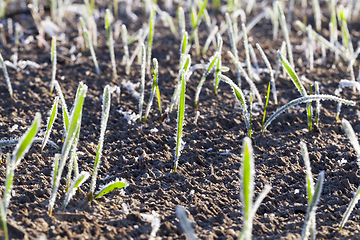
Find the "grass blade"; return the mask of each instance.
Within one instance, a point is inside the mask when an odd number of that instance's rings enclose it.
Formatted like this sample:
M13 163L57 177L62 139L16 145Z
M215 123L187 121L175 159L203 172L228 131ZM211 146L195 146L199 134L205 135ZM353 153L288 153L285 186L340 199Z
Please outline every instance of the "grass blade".
M355 150L357 155L357 160L359 166L360 164L360 147L357 136L356 135L351 125L348 120L344 119L342 121L342 125L346 134Z
M142 118L142 111L144 99L145 83L146 64L146 53L145 46L146 45L142 44L141 51L141 89L139 103L139 122L141 122Z
M241 188L240 195L243 206L241 207L243 208L242 212L244 220L244 224L242 232L245 239L251 239L252 225L252 213L251 215L253 202L254 180L254 175L255 171L254 169L253 150L251 144L251 138L246 137L243 142L242 154L243 158L243 164L241 170Z
M99 141L95 159L94 167L91 182L89 196L89 201L91 201L93 196L94 191L96 186L96 181L101 160L102 155L102 151L105 133L106 132L106 128L108 121L111 103L111 95L110 86L106 85L104 89L103 98L102 114L101 121L101 128Z
M343 103L344 104L354 106L356 103L353 101L342 99L334 96L328 95L310 95L312 96L301 97L291 101L280 108L265 122L264 126L264 130L268 127L273 120L283 112L290 108L291 107L302 103L306 103L319 100L330 100Z
M340 232L343 228L348 219L349 218L352 211L356 205L360 198L360 186L359 186L353 198L349 204L344 214L341 222L339 226L339 227Z
M105 28L107 35L108 42L108 46L110 54L111 61L113 74L113 79L115 79L117 78L117 74L115 58L114 45L113 33L112 33L110 20L111 18L111 14L109 9L106 9L105 18Z
M40 152L41 154L50 136L51 131L58 112L58 106L59 96L55 97L54 103L50 112L50 117L48 118L47 127L44 138L42 144Z
M0 221L1 227L3 231L3 236L4 240L9 240L8 230L7 226L6 211L5 209L3 200L0 197Z
M153 66L154 70L153 71L153 75L152 88L150 97L146 110L144 120L145 123L147 118L147 117L150 111L152 105L155 92L157 92L157 96L159 105L160 119L162 118L161 113L161 107L160 92L158 86L158 62L156 58L154 58L153 61Z
M182 136L183 125L185 112L185 95L186 87L185 74L185 70L181 70L180 75L181 86L179 104L178 106L177 123L176 146L175 152L175 156L174 173L178 172L177 171L178 162L180 155L180 153L183 147Z
M207 69L205 70L199 83L196 90L195 97L195 102L196 112L198 108L198 106L199 96L201 91L202 85L203 85L205 81L207 76L210 72L214 66L218 59L219 54L220 53L216 52L211 61L208 65Z
M66 195L65 198L62 209L64 211L67 205L72 197L80 186L89 178L90 174L87 172L81 172L77 178L73 180L72 184L71 184L69 189L68 190Z
M129 185L127 181L124 179L120 179L122 180L116 180L107 184L100 189L97 193L95 193L94 199L96 199L104 195L117 189L125 188Z
M176 215L179 220L181 228L182 228L186 235L187 239L192 240L197 240L197 238L189 220L187 217L187 215L185 209L181 206L177 206L175 210L176 210Z
M232 88L235 96L239 102L244 114L245 121L248 134L249 137L251 137L251 130L252 132L251 125L250 114L249 114L245 100L244 94L243 93L241 89L229 78L223 75L219 74L219 78L223 81L230 85Z
M4 60L0 52L0 60L1 66L8 89L9 93L11 98L13 98L13 90L12 88L10 79L8 73L6 65L4 62Z
M266 111L269 99L270 91L271 82L269 82L268 87L266 99L266 103L265 104L263 116L262 123L262 134L264 131L264 124L266 116Z
M56 179L50 198L48 207L49 215L52 215L52 212L60 182L60 179L67 159L75 138L77 131L80 126L80 120L82 115L82 111L83 105L87 90L87 85L80 82L77 95L74 104L74 108L72 111L69 123L68 129L62 150L58 169L58 173Z
M93 61L97 75L100 75L100 69L97 60L95 52L91 38L88 30L82 17L80 17L80 21L83 28L83 32L85 39L88 44Z
M56 69L57 59L56 42L56 37L54 36L52 37L51 46L51 56L52 70L52 74L50 86L50 94L51 96L53 91L54 85L54 83L56 79Z
M310 233L311 224L312 220L315 216L316 209L318 201L319 201L323 185L324 177L325 174L324 171L321 171L318 177L318 180L315 186L313 195L308 207L307 212L307 214L305 218L305 222L304 226L302 230L302 239L307 239L307 238Z

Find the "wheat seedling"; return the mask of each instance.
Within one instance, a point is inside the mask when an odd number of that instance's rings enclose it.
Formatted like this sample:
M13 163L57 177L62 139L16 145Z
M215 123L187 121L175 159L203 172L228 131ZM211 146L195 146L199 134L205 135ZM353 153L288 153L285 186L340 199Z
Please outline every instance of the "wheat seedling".
M13 152L12 157L7 159L6 174L6 178L4 194L3 198L4 206L6 213L10 202L11 194L13 186L13 180L16 167L20 164L21 161L24 156L29 150L35 137L40 129L41 121L41 117L40 113L36 113L35 117L31 125L20 139L18 143Z
M121 34L122 40L124 47L124 54L123 61L127 67L129 61L130 61L129 55L128 40L128 35L127 28L125 24L122 24L121 29ZM130 73L126 72L127 75Z
M248 111L244 95L241 89L229 78L223 75L219 74L219 79L230 85L230 86L233 90L234 94L240 105L243 111L244 115L247 132L249 137L251 137L252 127L251 129L251 124L250 115Z
M63 147L62 149L61 156L56 177L52 190L49 202L48 209L49 215L52 215L53 207L56 198L58 187L59 189L60 180L66 161L74 141L77 131L80 126L80 121L82 113L83 104L87 90L87 86L81 82L80 83L78 92L79 93L76 98L74 104L74 109L72 110L68 128L67 127L67 132Z
M217 45L219 56L218 54L218 59L216 65L216 69L214 73L215 75L214 92L215 96L216 95L218 87L219 81L219 77L217 76L221 73L222 63L222 59L221 55L223 43L223 40L220 34L218 34L217 37Z
M91 182L89 194L89 201L92 201L93 196L96 185L96 181L98 173L98 170L101 162L102 152L103 145L106 128L109 116L110 109L111 103L111 93L110 86L106 85L104 89L103 98L102 110L101 121L101 127L99 141L95 159L93 172Z
M271 116L265 123L263 129L265 130L275 118L285 111L293 106L303 103L308 103L314 101L319 101L329 100L333 101L340 102L343 104L354 106L356 103L353 101L347 100L330 95L311 95L309 96L301 97L293 100L288 103L284 105L280 108L274 113Z
M105 28L107 35L108 42L107 40L107 42L110 54L112 68L113 74L113 78L116 79L117 77L116 65L115 58L114 45L113 34L111 28L111 17L112 17L109 9L106 9L105 20Z
M243 227L241 234L238 239L245 240L251 240L253 223L253 219L258 208L263 200L271 189L271 185L266 185L259 195L253 204L254 186L254 176L255 172L254 165L253 153L253 149L251 145L251 140L249 137L245 137L243 142L242 153L242 166L240 171L241 179L241 186L240 195L242 203L243 215L244 222Z
M152 9L150 10L149 23L149 31L147 45L147 52L146 50L147 59L146 63L147 69L147 74L150 75L151 67L151 61L152 49L154 33L154 27L155 23L156 13L154 9ZM140 116L140 121L141 119L141 114Z
M6 211L4 207L4 203L2 199L0 197L0 221L1 227L3 231L3 236L4 240L9 240L8 228L7 227Z
M277 6L278 14L280 25L282 29L284 35L287 48L288 52L289 60L292 67L294 68L294 63L292 51L292 46L291 46L289 34L285 18L285 16L279 2L277 0L275 3Z
M214 66L218 59L218 56L221 54L218 52L216 52L214 56L213 56L211 61L208 65L202 76L202 77L197 87L195 95L195 99L194 103L196 108L196 113L198 109L199 96L201 91L202 85L203 85L205 81L207 76L210 72Z
M187 238L190 240L197 240L197 238L189 220L188 221L187 215L185 209L181 206L180 205L176 207L176 215L179 220L181 228L182 228L185 233Z
M324 171L321 171L318 176L318 180L313 190L313 193L308 205L307 212L305 219L305 222L302 230L302 234L301 239L303 240L307 239L310 234L312 235L312 239L315 239L315 215L318 201L319 201L322 189L324 178Z
M269 71L270 77L270 82L272 86L272 90L274 101L277 106L278 103L277 96L276 85L275 81L274 74L273 70L269 61L261 47L257 42L256 45L256 46L260 53Z
M100 75L100 71L96 56L92 40L90 37L90 35L88 29L87 29L84 21L82 17L80 17L80 21L83 28L83 33L86 41L89 47L92 58L95 68L96 73L99 75Z
M90 175L88 172L81 172L78 177L75 178L71 184L66 194L62 209L62 211L64 211L67 205L72 197L80 186L87 180Z
M48 119L46 132L45 133L44 138L42 142L40 153L42 153L42 152L44 148L47 143L48 139L49 139L53 124L56 118L58 110L58 104L59 98L58 96L54 98L54 103L50 112L50 115Z
M350 123L345 119L342 120L342 125L347 136L356 152L357 156L357 162L360 167L360 146L358 140L354 131ZM342 230L352 211L359 200L360 198L360 186L359 186L354 196L345 212L341 222L338 229Z
M259 104L263 107L263 102L262 104L261 96L255 84L254 83L247 74L245 70L242 68L241 64L229 50L228 53L229 57L230 56L238 70L241 72L247 82L250 86L251 90L255 95L258 100Z
M231 47L233 56L235 56L237 60L238 58L238 51L236 45L236 41L234 33L233 25L229 14L227 12L226 15L225 15L228 28L228 31L230 42ZM236 69L237 75L237 81L239 86L241 86L241 73L239 68Z
M154 58L153 61L153 69L154 67L153 73L152 88L150 97L146 110L144 120L145 123L150 110L152 105L155 92L157 93L157 98L159 110L160 120L162 119L161 100L160 96L160 92L158 84L158 62L156 58Z
M242 23L242 27L244 44L245 53L246 57L246 61L248 73L249 78L252 78L251 64L250 57L249 49L249 45L248 41L246 28L244 23Z
M302 97L304 97L308 96L308 95L305 88L302 84L296 73L289 63L282 55L280 51L278 49L278 55L280 59L288 74L292 80L297 89L300 93ZM312 129L312 113L311 102L308 102L307 105L307 110L308 126L308 130L311 131Z
M51 57L52 69L52 73L50 87L50 95L52 95L53 90L55 81L56 79L56 71L57 59L56 42L56 37L54 36L52 37L51 46Z
M142 44L141 51L141 89L139 103L139 122L141 122L142 118L142 111L144 99L145 81L146 63L146 53L145 46L146 45Z
M264 126L266 115L266 111L269 99L270 93L270 89L271 83L270 81L268 86L266 100L264 110L262 122L262 134L264 131Z
M96 199L104 195L117 189L126 188L129 184L125 179L121 179L121 180L116 179L116 180L109 183L100 188L100 190L94 194L94 199Z
M185 97L186 85L185 74L185 70L181 70L180 73L180 83L181 88L179 94L178 114L177 115L177 129L176 140L175 157L175 161L174 168L173 172L176 173L177 171L178 163L180 155L180 153L183 147L184 143L182 139L182 134L184 121L185 113Z
M8 73L6 65L4 62L4 60L0 52L0 60L1 66L4 76L8 89L9 93L11 98L13 98L13 90L12 88L10 79Z
M306 171L306 185L308 200L308 205L310 205L312 198L314 194L314 184L311 169L310 161L307 148L305 143L301 141L300 143L301 151L302 156L305 163ZM310 224L309 228L311 237L309 238L314 239L316 239L316 225L315 210L310 216L309 222Z
M319 100L317 101L316 102L316 124L318 127L319 123L320 111L321 105ZM320 95L319 84L319 82L315 81L315 93L316 95Z

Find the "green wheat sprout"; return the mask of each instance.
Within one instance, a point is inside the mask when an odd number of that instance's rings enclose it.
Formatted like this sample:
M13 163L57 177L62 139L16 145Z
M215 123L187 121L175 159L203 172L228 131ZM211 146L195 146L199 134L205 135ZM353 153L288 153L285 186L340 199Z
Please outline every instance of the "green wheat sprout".
M248 74L249 78L252 78L251 62L250 60L249 45L247 35L246 27L244 23L242 23L243 39L244 43L244 47L245 51L246 59Z
M101 187L99 191L95 193L94 198L95 199L96 199L104 195L117 189L126 188L129 184L125 179L121 179L121 180L116 179L116 180L109 183Z
M4 76L8 89L9 93L11 98L13 98L13 90L11 84L10 78L7 70L6 63L5 65L4 60L1 53L0 54L0 62L1 66Z
M107 123L108 121L111 103L111 93L110 86L106 85L104 89L103 98L102 110L101 121L101 127L99 141L95 159L94 165L91 182L89 194L89 201L92 201L93 195L95 190L98 171L101 161L104 138L106 130Z
M58 110L58 106L59 96L55 97L54 102L52 108L50 112L50 115L47 122L47 126L43 141L41 147L40 153L42 153L44 148L47 143L50 136L51 131L54 123L57 116Z
M87 172L81 172L78 177L75 178L72 182L66 194L62 209L62 211L64 211L69 202L72 197L76 192L79 187L89 178L90 174Z
M156 13L154 9L152 9L150 10L149 23L149 31L147 44L147 48L146 52L147 58L146 62L147 70L148 75L150 75L151 60L153 40L154 36L154 29L155 23Z
M246 104L245 97L241 89L229 78L223 75L219 74L219 79L230 85L230 86L233 90L234 94L240 105L243 111L246 125L247 132L249 137L251 137L251 131L252 133L250 114Z
M147 117L149 114L153 101L153 99L155 94L155 92L157 97L159 110L160 118L161 119L162 119L161 100L160 96L160 92L158 84L158 60L155 58L153 58L153 66L154 70L153 71L152 88L150 97L146 110L144 120L145 123L147 118Z
M214 90L214 94L218 93L217 92L218 87L219 83L219 79L218 75L221 73L222 63L222 59L221 55L223 43L223 40L220 34L218 34L217 37L218 41L217 42L217 46L218 50L217 51L219 52L218 59L216 64L215 77Z
M141 122L142 118L142 112L144 100L145 82L146 64L146 51L145 46L146 45L142 44L141 51L141 89L139 101L139 122Z
M94 48L93 43L90 37L89 31L86 26L83 18L81 17L80 16L80 21L82 26L85 39L89 47L90 51L97 75L100 75L100 69L97 60Z
M181 70L180 73L180 87L181 85L180 94L177 118L177 130L176 139L175 160L174 168L173 172L176 173L177 171L178 163L180 155L180 153L182 149L184 144L182 138L183 127L185 115L185 97L186 85L185 74L185 70Z
M250 240L252 238L252 234L253 220L256 212L261 203L271 189L271 185L266 185L259 195L253 204L254 188L254 177L255 171L254 167L253 150L251 143L251 139L249 137L245 137L243 141L242 154L242 166L240 170L241 180L241 185L240 196L242 203L242 212L244 221L243 228L241 234L238 239Z
M309 96L301 97L293 100L288 103L284 105L275 112L270 117L265 123L263 128L264 130L269 126L272 121L282 113L288 109L296 105L303 103L307 103L315 101L319 101L329 100L339 102L346 105L355 106L356 103L353 101L347 100L330 95L311 95Z
M114 45L113 33L112 33L110 20L111 18L111 14L109 9L106 9L105 18L105 28L107 35L108 42L107 40L107 42L110 54L112 68L113 74L113 78L115 79L117 78L117 74L115 58Z
M52 37L51 46L51 57L52 69L52 73L50 87L50 95L52 95L53 90L55 81L56 79L56 71L57 59L56 42L56 37L54 36Z
M48 207L48 211L49 215L52 215L53 208L55 201L60 182L61 175L64 168L75 138L78 128L80 128L80 120L81 118L83 105L87 90L87 86L80 81L78 93L79 92L76 98L74 104L74 108L71 113L69 124L61 153L61 159L60 157L56 178L53 185Z

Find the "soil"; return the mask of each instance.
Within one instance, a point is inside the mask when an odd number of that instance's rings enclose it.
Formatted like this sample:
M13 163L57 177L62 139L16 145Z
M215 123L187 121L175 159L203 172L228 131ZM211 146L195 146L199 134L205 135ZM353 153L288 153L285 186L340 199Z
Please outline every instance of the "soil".
M148 239L152 230L151 224L141 214L159 214L162 224L156 236L163 239L186 239L175 213L175 207L180 205L185 208L199 239L236 239L239 235L243 224L242 205L239 195L240 185L241 149L246 130L243 114L229 86L221 82L217 96L213 94L213 74L209 75L201 91L199 107L200 116L194 124L195 110L193 102L196 88L203 72L196 71L186 85L186 112L183 139L186 143L179 161L178 173L173 173L177 113L173 111L166 120L160 120L155 102L146 123L128 122L120 111L139 112L138 101L123 85L127 80L137 84L140 80L140 66L136 63L132 66L130 75L125 75L125 66L121 63L124 52L121 39L116 39L115 50L118 78L113 80L105 33L103 15L106 4L100 1L99 6L101 16L97 22L100 34L96 52L102 75L96 75L89 51L84 51L74 62L69 51L76 44L78 16L65 19L64 41L58 41L57 50L59 54L56 77L60 84L69 108L73 103L79 82L84 82L89 88L85 102L78 150L80 171L92 172L99 137L103 88L108 84L121 87L121 97L113 95L97 184L102 185L119 178L124 178L131 184L124 190L116 190L90 203L86 201L90 183L89 179L70 202L65 211L60 211L65 193L63 180L59 192L53 216L46 214L51 188L51 174L54 154L60 152L48 145L40 155L40 144L35 142L16 170L13 193L8 212L8 227L12 239L35 239L42 235L49 239ZM316 214L317 239L360 239L360 209L355 207L343 231L338 230L341 219L360 182L356 154L336 117L337 104L333 102L322 102L320 121L315 131L308 132L304 104L281 114L261 135L261 125L263 110L259 108L256 100L254 106L253 125L254 129L252 138L255 163L255 196L268 184L273 187L256 212L253 229L253 239L300 239L307 208L304 162L301 155L299 144L301 140L307 143L315 182L320 171L325 171L325 181ZM15 96L10 99L5 80L0 81L0 140L20 137L31 123L37 111L42 115L42 132L55 96L49 94L51 75L50 53L35 40L27 48L19 44L18 60L30 60L39 64L39 68L27 67L18 71L8 68ZM159 82L163 111L169 106L177 78L179 60L180 36L172 34L160 20L156 26L152 57L159 59ZM326 62L315 65L314 71L310 72L301 44L305 38L294 25L291 34L297 74L311 81L319 81L323 94L334 94L341 79L350 79L350 74L346 71L347 63L341 60L335 64L333 55L328 51ZM275 69L277 52L284 38L279 30L279 40L272 40L272 25L270 19L265 18L249 32L251 44L260 43ZM270 96L267 117L283 105L300 96L289 77L281 74L276 82L279 100L278 106ZM6 17L21 24L25 31L25 37L38 35L31 13L27 9L9 13ZM147 23L147 14L143 14L141 8L133 8L139 19L133 22L121 9L120 20L126 24L130 35ZM340 117L349 120L356 133L360 132L359 108L359 107L342 106ZM235 81L235 67L225 53L230 49L228 34L224 32L223 65L232 69L226 75ZM3 20L7 37L7 44L2 46L1 53L5 60L10 60L15 51L13 37L8 34L6 20ZM60 112L51 133L51 140L62 146L63 123ZM5 184L6 154L13 152L13 147L4 147L1 154L0 185ZM293 19L305 19L315 27L311 7L304 16L301 6L296 5ZM264 101L270 76L262 72L256 84ZM206 56L197 56L191 48L192 64L206 63L215 51L212 45ZM360 24L350 23L350 31L355 49L360 38ZM344 88L339 97L359 102L359 95L350 88ZM328 38L327 28L329 20L328 6L324 3L322 9L324 14L322 35ZM209 33L205 25L200 24L200 43L204 44ZM151 78L146 76L145 105L150 97ZM219 23L224 18L209 8L209 15ZM239 44L240 62L246 62L243 46ZM263 10L259 6L246 18L251 19ZM248 96L249 87L245 82L241 87ZM260 68L266 67L258 53ZM130 55L136 47L136 42L130 45ZM50 14L46 6L42 18ZM76 46L75 56L82 51ZM309 89L309 83L304 81L305 87ZM50 44L50 36L45 37Z

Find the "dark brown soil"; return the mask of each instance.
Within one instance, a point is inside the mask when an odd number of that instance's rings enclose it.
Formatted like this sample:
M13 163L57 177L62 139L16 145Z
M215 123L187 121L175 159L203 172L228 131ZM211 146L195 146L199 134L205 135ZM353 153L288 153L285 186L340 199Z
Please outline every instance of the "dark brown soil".
M15 173L13 195L11 199L7 218L10 235L13 239L36 238L43 234L49 239L149 239L152 227L141 215L156 212L161 217L161 226L156 235L163 239L186 239L175 213L175 207L181 205L187 210L199 239L237 239L243 223L239 193L242 142L246 134L244 119L230 88L222 82L217 96L213 94L213 74L209 75L200 96L200 118L194 124L195 110L193 103L196 88L203 71L196 71L187 84L186 95L186 114L183 138L186 144L180 158L178 173L173 174L176 121L176 112L171 113L167 121L160 121L156 103L146 123L129 123L118 110L138 113L138 102L122 85L123 81L140 82L140 67L135 63L129 76L125 74L125 66L121 64L123 53L123 46L120 39L116 41L115 48L118 78L113 80L102 16L98 22L99 45L96 51L102 75L96 76L89 51L75 61L71 60L69 49L75 44L77 17L66 20L66 42L58 42L58 63L57 76L69 107L72 105L79 82L84 82L89 88L85 102L78 150L80 171L92 172L100 131L101 107L101 95L106 84L122 86L120 99L113 95L98 180L98 186L119 178L126 178L131 185L123 191L117 190L89 204L85 199L90 183L86 182L63 213L59 210L66 190L61 186L56 203L54 216L48 216L47 209L51 188L51 176L53 157L58 151L48 146L43 153L39 154L40 144L34 143ZM256 173L255 195L257 196L266 184L271 184L272 189L256 213L253 232L254 239L299 239L307 209L304 162L301 156L299 145L300 139L307 144L315 181L320 171L325 170L325 180L316 215L318 239L360 239L360 210L356 207L341 233L338 228L343 215L360 182L356 155L343 130L341 124L335 121L337 104L332 102L322 102L319 130L308 133L304 105L291 109L276 119L262 135L260 131L263 110L254 109L253 132L253 143ZM55 96L49 94L51 71L50 53L33 41L28 50L20 44L18 55L20 60L31 60L41 65L39 69L28 67L19 71L8 68L14 91L14 99L10 98L4 79L0 80L0 140L20 137L39 111L42 115L42 129L44 131L47 117ZM169 105L177 79L180 40L178 35L173 35L161 21L156 25L153 54L159 61L159 81L163 110ZM334 57L329 53L325 64L315 65L315 70L310 73L303 50L296 48L302 44L303 38L294 25L291 32L296 69L299 76L303 75L311 81L320 81L321 93L333 95L341 79L350 78L345 62L334 63ZM272 27L270 19L264 19L249 33L252 45L260 43L275 69L276 51L284 40L281 31L279 40L272 41ZM280 104L275 105L271 96L267 112L267 117L284 104L300 96L289 77L280 75L276 83ZM8 17L25 27L25 37L38 34L30 13L26 10L21 13L12 13ZM360 132L359 107L343 106L340 117L348 119L356 132ZM127 25L130 36L148 21L141 9L135 9L140 19L133 23L122 11L120 18ZM224 33L223 65L230 67L231 71L225 74L235 81L235 68L225 53L230 49L228 35ZM51 140L61 146L63 123L59 113L51 135ZM6 167L6 154L14 149L8 147L1 149L0 184L4 186ZM7 35L8 44L0 49L4 59L9 60L15 49L11 36ZM269 79L269 74L261 74L261 81L256 83L264 102ZM211 46L208 55L201 57L191 50L192 64L206 62L215 50ZM339 96L359 102L359 94L345 87ZM359 24L352 24L350 30L355 48L360 38ZM200 43L204 44L209 33L205 25L200 26ZM328 26L328 5L324 4L323 28ZM147 77L145 100L147 105L151 86L151 79ZM241 42L239 48L240 62L245 62L245 54ZM296 10L293 19L303 19L302 11ZM263 9L255 9L247 19L251 19ZM309 23L313 24L312 11L307 14ZM223 19L210 10L211 18ZM266 67L258 54L260 67ZM249 85L243 84L243 90L249 92ZM131 54L137 43L130 45ZM327 29L321 33L328 37ZM50 14L45 7L45 15ZM81 51L77 48L75 55Z

